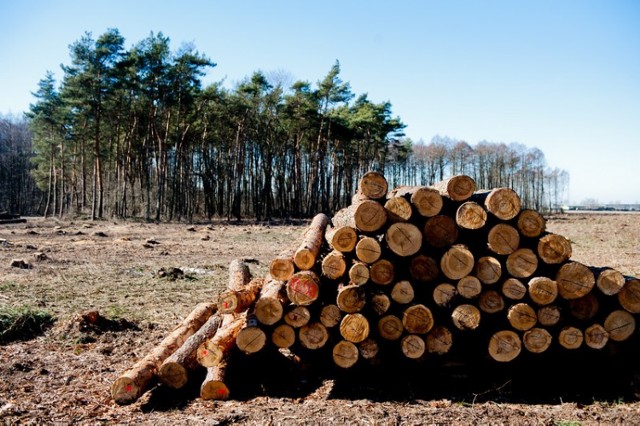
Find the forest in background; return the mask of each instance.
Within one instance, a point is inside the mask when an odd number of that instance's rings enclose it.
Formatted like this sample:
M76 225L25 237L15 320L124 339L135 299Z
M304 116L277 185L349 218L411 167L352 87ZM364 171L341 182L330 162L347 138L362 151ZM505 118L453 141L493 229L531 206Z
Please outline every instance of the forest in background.
M349 204L360 177L368 170L383 171L391 186L428 185L457 174L467 174L476 180L478 188L511 187L519 193L525 206L541 210L556 208L565 201L569 178L567 171L548 168L543 151L516 143L480 141L474 144L437 135L428 142L414 142L404 135L405 124L393 114L391 102L373 103L366 94L354 94L349 83L342 80L338 60L318 82L292 81L286 74L257 71L229 90L221 81L203 87L202 79L215 64L188 43L172 52L168 36L153 33L127 50L118 29L109 30L95 39L88 32L69 47L70 64L61 66L63 74L59 83L50 71L39 81L34 103L24 117L0 117L0 209L25 215L141 218L154 221L253 218L259 219L307 217L321 211L331 213Z

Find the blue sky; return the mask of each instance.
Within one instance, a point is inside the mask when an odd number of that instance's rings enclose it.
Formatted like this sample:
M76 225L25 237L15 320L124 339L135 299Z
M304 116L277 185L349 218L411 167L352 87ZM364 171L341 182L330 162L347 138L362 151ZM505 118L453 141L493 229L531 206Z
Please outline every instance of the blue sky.
M61 79L60 63L69 64L68 46L89 30L96 38L108 28L118 28L129 46L158 31L165 33L175 50L184 42L191 42L216 63L205 82L224 80L231 86L255 71L285 71L297 80L319 81L338 58L343 76L356 94L368 93L373 102L391 101L394 111L407 125L406 136L427 141L437 134L467 141L517 142L543 150L549 166L568 170L571 176L570 199L575 203L591 197L603 202L640 202L640 1L607 0L467 1L460 0L370 1L305 1L281 0L263 1L115 0L96 2L81 0L0 0L0 114L21 114L33 100L30 94L48 69Z

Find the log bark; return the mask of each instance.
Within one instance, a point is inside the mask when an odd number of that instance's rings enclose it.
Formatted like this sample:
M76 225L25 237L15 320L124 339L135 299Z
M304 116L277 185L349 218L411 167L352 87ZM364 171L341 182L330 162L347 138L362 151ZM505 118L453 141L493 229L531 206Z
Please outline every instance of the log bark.
M522 300L527 293L527 287L519 280L515 278L507 278L503 283L501 291L503 295L509 299L514 300Z
M319 295L320 279L313 271L301 271L296 273L287 281L286 288L287 296L290 302L296 305L305 306L312 304L317 299Z
M517 358L521 351L522 343L518 334L510 330L501 330L492 335L489 344L489 355L495 360L499 362L509 362Z
M401 351L407 358L412 359L418 359L422 357L426 351L426 347L425 340L421 337L417 335L413 334L405 335L401 340Z
M438 262L432 257L423 254L419 254L411 259L409 270L412 278L417 281L424 283L431 282L437 278L440 272Z
M476 275L480 282L484 284L494 284L499 281L502 275L502 267L500 262L495 258L491 256L483 256L478 259L476 265Z
M270 262L269 269L269 273L272 278L279 281L286 281L294 274L295 270L295 266L293 261L293 257L295 252L293 249L289 249L282 252L275 258Z
M370 266L370 278L373 283L381 285L387 285L393 282L395 276L395 272L393 264L389 260L385 259L380 259Z
M401 257L407 257L415 254L422 248L422 233L418 227L411 223L405 222L399 222L391 225L387 230L385 234L386 243L391 251Z
M595 278L593 272L586 266L577 262L568 262L560 267L556 275L556 281L558 285L559 295L563 298L568 300L583 297L591 291L595 285Z
M320 321L326 328L330 328L334 327L339 324L342 318L342 313L337 305L330 304L324 306L321 311L320 316Z
M528 238L535 238L540 236L545 231L546 225L546 221L542 215L538 211L530 209L523 209L518 216L517 221L517 228L521 235Z
M349 277L350 283L357 285L361 285L366 284L369 280L370 276L369 267L364 263L360 261L353 261L353 264L349 270Z
M636 325L635 318L628 312L624 310L615 310L607 316L604 322L604 328L609 334L610 339L616 342L621 342L627 340L633 334L636 329Z
M534 277L529 280L528 287L528 292L531 299L534 303L540 306L548 305L554 302L558 295L558 286L555 281L547 277Z
M351 342L344 340L342 340L335 345L332 352L333 360L335 364L342 368L349 368L356 364L358 360L359 356L359 351L357 346Z
M407 308L403 311L402 322L404 328L408 333L417 334L425 334L429 332L434 325L434 319L431 310L422 304L416 304Z
M295 251L293 260L295 265L301 270L308 270L312 268L317 260L320 249L324 240L324 234L330 220L328 216L322 213L315 215L305 233L301 243Z
M458 280L465 276L470 274L474 267L474 257L472 252L466 247L462 245L456 245L449 248L443 255L440 262L440 268L443 274L448 278L454 280Z
M433 295L434 302L441 307L449 307L453 298L457 295L457 291L456 287L448 283L443 283L438 285L434 288Z
M200 393L201 400L226 400L229 398L230 392L225 382L226 370L226 363L225 363L212 367L207 368L207 374L201 386Z
M291 325L287 324L280 324L274 328L271 335L271 340L274 345L279 348L290 348L295 343L296 339L296 334L294 329Z
M321 267L322 275L332 280L336 280L341 278L345 274L346 270L346 261L344 256L341 251L333 250L326 255L322 260Z
M482 291L482 284L478 278L472 275L467 275L459 280L456 286L456 292L461 296L467 299L473 299L479 296Z
M201 327L217 309L217 305L212 303L204 303L198 305L187 317L184 321L167 336L146 356L135 364L116 379L111 388L112 399L120 405L132 403L140 397L156 374L163 361L167 358Z
M384 207L386 209L389 222L393 223L400 222L405 222L409 221L413 213L411 203L403 197L391 197L385 202Z
M476 183L471 177L463 175L457 175L445 180L434 184L433 188L439 191L441 195L446 197L454 201L465 201L471 197L476 189Z
M566 349L574 350L579 348L582 344L584 340L583 334L581 330L575 327L568 326L563 328L560 332L558 338L558 343Z
M487 213L484 207L472 201L467 201L460 205L457 210L455 216L455 221L460 228L471 230L477 230L483 228L487 221Z
M498 291L494 290L485 290L480 294L478 302L478 306L481 311L487 313L491 314L496 313L501 311L505 308L505 304L504 299Z
M356 313L362 310L366 303L366 291L363 286L351 285L340 287L337 294L336 304L341 311L347 313Z
M379 172L373 171L369 171L363 175L358 184L358 191L365 196L373 200L383 198L386 196L388 188L388 184L384 175Z
M509 255L519 248L520 242L520 235L517 229L512 226L505 223L499 223L491 228L487 237L487 247L493 252L499 255Z
M572 249L570 241L561 235L550 233L540 238L537 247L537 252L540 259L547 264L557 265L566 262L572 256Z
M225 314L221 326L214 336L201 343L196 352L196 357L199 364L205 367L211 367L220 364L226 358L228 354L235 345L237 335L244 326L246 322L246 313L235 317L230 314Z
M378 320L378 333L381 338L392 341L397 340L402 336L404 329L403 324L401 319L394 315L386 315Z
M254 312L257 320L261 323L267 325L272 325L279 321L282 318L284 311L283 305L286 303L286 299L283 294L284 290L285 282L272 279L266 282L262 288L259 296L255 304Z
M527 248L520 248L508 256L506 262L506 268L509 274L517 278L528 278L534 274L538 267L538 258L532 250Z
M463 304L458 306L452 311L451 316L453 323L458 329L463 330L475 330L479 326L481 318L481 314L478 308L472 305L468 304Z
M436 325L428 334L425 340L427 353L428 352L432 354L445 355L450 351L453 344L453 336L451 332L447 327Z
M393 287L390 295L392 300L399 304L403 305L410 303L414 299L415 295L413 287L409 280L403 280L397 282Z
M329 336L326 327L319 322L312 322L303 327L299 331L299 341L303 347L312 350L316 350L321 348L325 345L327 341Z
M336 227L329 224L326 229L325 236L326 241L333 249L343 253L348 253L353 251L358 241L358 237L355 229L349 226L340 226Z
M640 313L640 279L634 278L627 278L624 286L617 296L620 304L625 310L633 314L637 314Z
M442 248L450 246L456 242L459 236L459 229L455 221L455 219L447 215L436 215L427 220L424 227L424 232L425 242L430 245L437 248Z
M283 317L286 324L287 324L294 328L299 328L309 323L311 319L311 314L308 308L303 306L292 306Z
M394 189L391 193L392 196L408 198L411 203L418 214L423 217L432 217L440 213L444 204L440 192L434 188L423 186L405 186Z
M526 331L534 327L538 321L536 311L529 305L525 303L519 303L509 307L507 318L512 327L521 331Z
M346 340L353 343L358 343L364 341L369 336L370 330L369 322L365 316L359 313L345 315L341 322L339 327L341 336Z
M530 352L535 353L542 353L546 351L550 346L552 342L552 337L550 333L545 329L536 327L529 330L524 333L523 338L523 344L526 349Z
M377 240L371 237L362 236L356 245L356 255L359 260L366 264L372 264L377 261L380 257L382 252L380 244Z

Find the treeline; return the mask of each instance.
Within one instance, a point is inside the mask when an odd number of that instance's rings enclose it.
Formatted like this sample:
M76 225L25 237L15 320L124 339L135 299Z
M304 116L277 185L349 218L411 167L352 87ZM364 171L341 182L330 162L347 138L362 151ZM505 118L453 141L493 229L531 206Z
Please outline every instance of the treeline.
M512 186L526 196L525 203L536 208L552 204L552 188L562 188L561 179L552 180L541 151L520 146L481 142L474 146L438 136L429 143L413 143L403 135L404 123L393 115L390 102L374 103L364 94L356 95L340 76L340 65L337 61L316 84L305 81L288 82L286 77L256 72L229 90L220 82L203 87L202 76L215 64L189 44L172 53L167 36L153 34L126 50L123 37L113 28L94 40L89 33L70 46L70 65L62 65L63 77L58 83L50 71L39 83L35 101L27 115L33 136L33 177L43 194L39 212L45 215L87 214L93 217L140 217L151 221L254 217L260 220L276 217L306 217L321 211L332 212L349 203L360 176L371 168L386 173L393 184L429 184L453 174L466 173L474 177L480 187Z

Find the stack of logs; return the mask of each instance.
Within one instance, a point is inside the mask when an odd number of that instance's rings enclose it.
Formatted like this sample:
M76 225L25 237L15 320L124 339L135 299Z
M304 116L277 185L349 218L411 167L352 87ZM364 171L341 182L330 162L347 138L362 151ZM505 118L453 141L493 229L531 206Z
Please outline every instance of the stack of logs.
M431 186L400 187L389 191L383 174L368 171L359 182L359 188L350 206L337 212L332 218L318 213L295 246L281 253L271 262L267 278L250 280L248 267L240 261L231 262L229 289L214 303L202 304L152 352L120 377L111 388L116 403L135 402L156 375L166 387L180 388L186 384L191 370L202 366L208 371L200 392L203 399L226 399L230 394L224 375L231 350L250 355L271 346L291 355L327 348L327 361L347 369L359 362L383 363L389 354L415 360L447 356L456 345L482 358L487 354L497 362L509 362L525 351L536 354L550 350L602 350L610 342L625 342L636 330L635 314L640 313L640 279L625 276L613 269L592 267L571 260L572 246L565 237L545 231L545 220L539 212L522 208L518 194L509 188L477 190L473 179L462 174Z

